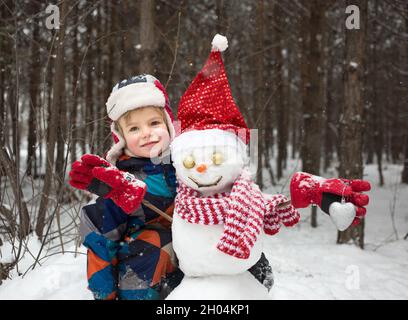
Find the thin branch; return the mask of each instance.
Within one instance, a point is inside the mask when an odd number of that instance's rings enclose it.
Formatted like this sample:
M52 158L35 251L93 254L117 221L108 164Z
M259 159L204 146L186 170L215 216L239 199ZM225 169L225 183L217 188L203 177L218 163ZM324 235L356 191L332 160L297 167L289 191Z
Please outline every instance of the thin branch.
M174 57L172 65L168 79L165 85L166 90L167 88L167 87L172 77L172 75L177 58L178 49L179 45L179 37L180 27L181 11L179 11L178 16L178 24L176 38L175 48Z

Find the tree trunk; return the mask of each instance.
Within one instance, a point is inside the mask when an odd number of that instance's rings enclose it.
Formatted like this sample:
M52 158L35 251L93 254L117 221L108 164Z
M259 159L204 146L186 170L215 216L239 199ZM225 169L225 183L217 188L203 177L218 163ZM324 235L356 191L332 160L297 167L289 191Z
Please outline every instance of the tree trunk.
M402 174L401 178L401 182L407 184L408 184L408 129L406 129L405 136L405 147L404 161Z
M27 169L27 175L32 175L37 176L36 144L37 142L37 118L39 110L39 91L38 89L40 81L41 67L41 58L39 52L39 27L38 23L33 23L33 32L31 44L31 64L29 80L29 93L30 97L29 102L29 113L28 128L27 159L26 163ZM39 10L37 3L33 1L32 6L32 14L37 14Z
M217 26L217 32L223 35L227 34L229 30L229 23L228 16L227 12L229 12L228 2L224 0L216 0L216 6Z
M105 98L104 87L102 84L102 76L104 79L107 75L104 72L106 59L97 58L96 77L95 83L96 87L96 105L104 105L106 101ZM95 152L98 154L102 154L104 150L103 149L104 119L106 112L104 108L97 108L96 113L96 119L94 119L96 123L96 148ZM96 39L103 39L103 35L107 33L106 28L107 21L106 16L107 12L103 12L103 7L104 6L100 5L97 11L96 30ZM106 48L106 38L102 41L98 41L96 44L96 57L107 57Z
M6 124L6 109L5 102L6 104L5 95L6 90L5 83L5 78L4 73L5 75L6 64L5 60L7 48L6 41L0 41L0 52L4 53L0 59L0 148L2 149L6 146L6 141L5 137L8 136L7 128L5 124ZM0 186L1 184L1 177L5 172L6 168L0 167ZM0 21L2 21L4 15L3 11L4 9L0 7Z
M80 60L79 53L77 36L78 32L78 28L74 27L73 33L72 52L73 53L72 58L72 91L71 110L70 114L71 120L70 122L71 126L70 130L71 130L70 158L71 165L77 159L76 150L78 139L78 131L77 116L78 110L77 106L78 96L78 91L79 87L78 84L79 68L78 64ZM75 6L72 13L74 18L73 25L76 26L78 22L78 6Z
M321 143L321 130L322 128L321 121L323 110L323 98L324 78L322 74L323 66L322 41L322 34L325 28L323 27L325 7L325 3L317 0L311 1L309 24L310 37L309 48L309 56L307 60L307 67L306 76L304 80L304 93L305 95L303 107L304 131L304 142L302 156L303 162L303 166L302 170L309 173L319 175L320 171ZM317 218L315 208L312 208L312 216L311 223L312 227L317 227Z
M362 142L362 136L364 128L363 110L364 106L364 98L363 94L364 90L365 52L366 27L367 17L367 0L347 0L347 5L353 4L358 6L360 10L360 29L345 30L346 39L345 56L344 85L344 93L345 101L342 116L340 135L340 161L339 176L350 179L361 179L363 175ZM357 227L353 226L342 232L338 231L337 243L347 243L352 239L360 248L364 248L364 218Z
M277 180L281 179L283 175L283 169L287 155L287 146L288 124L288 111L284 102L283 68L282 45L282 39L281 30L275 27L274 33L275 37L275 69L274 86L276 86L276 92L274 101L276 101L277 132L277 144L278 148L277 161ZM273 8L274 15L273 20L278 27L284 21L280 18L283 14L279 6L275 1Z
M86 146L88 146L91 153L95 153L95 121L94 104L94 100L93 89L95 85L94 82L95 81L93 76L95 68L93 64L95 60L94 49L95 45L93 43L94 39L93 35L94 21L94 17L89 17L86 24L88 45L86 73L85 96L85 112L84 137L86 142Z
M333 98L333 93L335 90L333 83L334 71L333 73L334 65L334 60L333 53L329 52L327 54L327 59L326 68L327 72L326 89L325 120L324 127L325 125L324 133L324 150L323 154L324 160L323 169L325 173L331 165L333 160L333 155L335 148L337 142L336 135L335 125L337 117L336 116L338 112L337 104ZM332 33L329 33L328 38L328 44L332 43Z
M107 69L106 74L107 76L105 82L106 87L105 91L105 95L104 99L107 99L108 95L111 91L114 83L114 77L116 69L115 68L117 59L115 59L115 49L117 46L117 37L113 36L109 38L108 51ZM111 7L111 15L110 13L111 18L109 28L109 33L112 34L117 31L118 27L117 24L118 16L117 12L117 8L115 5ZM110 131L109 123L106 121L104 121L104 135L103 133L104 140L103 149L105 153L108 150L112 142Z
M65 89L65 84L60 86L60 91L57 98L59 104L58 108L59 116L58 114L57 135L57 152L55 170L55 179L57 183L56 188L58 194L64 182L64 169L66 165L65 161L66 155L67 140L67 109ZM61 70L60 69L62 79L61 81L65 82L65 56L62 63ZM56 97L54 95L53 99Z
M272 185L275 185L275 179L271 165L271 161L274 156L274 140L275 106L277 98L276 94L279 87L280 82L275 80L275 73L276 63L275 59L265 59L265 46L268 47L273 42L271 35L275 33L274 25L270 24L265 24L265 22L274 19L274 4L263 1L262 7L258 6L257 12L257 21L256 28L258 37L256 39L256 54L254 64L257 68L255 72L256 83L255 93L256 97L254 101L258 104L255 107L256 116L258 123L257 127L262 136L261 155L262 153L262 170L268 169L270 178ZM245 78L241 76L240 81L244 81ZM255 100L259 97L259 101Z
M15 26L13 36L14 44L10 52L11 59L10 60L13 65L14 70L14 80L12 72L11 77L13 82L7 95L9 96L9 105L12 122L12 131L13 135L12 140L13 143L12 148L13 152L8 154L5 147L1 151L1 157L0 162L5 169L14 194L14 200L16 204L20 221L19 228L19 235L20 239L24 238L31 232L30 219L22 191L20 177L20 146L22 126L21 127L19 119L21 111L20 106L20 96L23 92L23 89L20 85L20 73L19 71L22 66L22 61L20 61L21 51L20 53L21 48L19 43L20 37L18 33L18 26L17 17L20 9L14 2L8 9L13 12L11 21Z
M8 103L10 114L11 120L11 124L12 140L11 138L12 146L12 153L16 158L16 162L18 162L19 156L19 144L20 136L18 133L18 117L17 96L16 92L18 92L17 87L19 86L10 86L7 94L8 98Z
M404 158L403 169L402 173L401 178L402 183L408 184L408 126L405 125L404 136L405 134L404 145ZM408 44L406 41L405 43L405 55L406 63L408 60ZM408 18L406 15L405 22L405 28L407 34L408 32ZM408 3L406 6L406 10L408 13ZM407 110L407 106L405 104L405 110ZM408 235L408 233L405 238L405 240ZM407 65L407 63L404 64Z
M380 89L378 85L378 60L377 56L378 28L378 24L375 19L378 19L378 1L376 0L374 4L375 8L374 18L373 23L374 39L371 45L372 51L372 56L371 60L372 66L372 78L373 88L372 101L374 122L374 148L377 161L379 177L379 185L382 186L384 185L384 179L382 171L382 162L384 139L384 114L383 103L379 101L379 97L377 94Z
M24 200L24 196L21 188L21 184L19 180L19 176L14 173L17 171L16 164L10 158L5 148L3 146L0 150L0 167L5 168L5 172L8 178L12 190L19 215L20 222L19 223L19 239L23 239L31 232L31 228L30 219L28 211L26 202Z
M258 163L256 181L260 188L263 189L263 158L265 153L264 150L267 146L265 139L265 126L263 129L260 124L265 122L259 120L263 119L262 115L265 111L264 104L264 86L265 84L263 70L264 72L264 62L263 60L264 56L263 52L264 30L264 23L263 19L264 9L264 0L258 0L256 7L256 51L260 53L256 57L255 95L255 106L254 110L256 110L255 115L258 120L256 124L258 131ZM269 159L265 159L265 161L269 161Z
M52 104L50 110L50 121L48 124L47 133L47 147L46 170L43 188L39 208L36 227L36 233L39 239L42 240L45 223L46 214L48 206L49 198L51 191L54 174L54 165L55 161L54 157L57 138L57 131L59 111L59 104L64 88L64 76L63 72L64 68L64 51L65 29L65 18L67 6L67 2L65 0L61 6L60 14L61 20L60 28L58 32L58 39L56 42L56 54L55 67L53 79L53 93Z
M305 124L308 106L306 100L307 93L307 89L310 84L310 78L309 43L309 35L310 31L309 26L309 16L303 16L301 20L300 27L300 52L300 71L301 85L300 92L301 90L302 110L301 131L300 142L300 157L304 160L304 154L306 146L305 137Z
M150 73L154 75L155 71L153 58L155 53L155 28L154 24L155 18L155 0L140 0L140 32L141 56L141 60L139 66L139 73Z
M97 59L96 65L96 72L95 76L96 78L94 83L96 88L96 102L95 106L105 105L106 101L105 96L106 93L104 91L105 87L102 83L106 80L105 66L107 58L107 42L108 38L103 37L107 34L107 13L104 9L104 6L101 4L98 9L96 24L96 38L101 40L96 43L96 56L101 58ZM95 111L96 116L94 119L96 127L96 146L95 153L102 155L104 151L103 149L104 131L104 120L106 113L105 108L101 108L97 107Z

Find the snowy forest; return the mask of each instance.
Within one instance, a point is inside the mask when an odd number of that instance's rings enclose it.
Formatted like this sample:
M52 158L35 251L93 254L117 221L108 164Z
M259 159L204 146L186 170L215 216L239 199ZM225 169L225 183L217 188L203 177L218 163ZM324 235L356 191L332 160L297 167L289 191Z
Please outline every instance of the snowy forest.
M255 179L263 192L289 194L288 180L297 170L328 178L366 179L372 184L366 218L357 226L339 232L317 206L301 210L301 223L266 240L265 251L274 272L275 284L269 295L271 299L408 299L408 3L403 0L300 0L287 1L267 0L78 0L74 1L2 0L0 7L0 299L93 299L87 288L86 269L86 252L79 235L79 219L81 208L92 199L91 194L72 188L67 182L72 163L88 152L102 157L113 143L105 104L114 85L119 81L141 73L153 74L164 85L169 94L170 105L175 116L180 98L204 63L211 49L211 40L216 33L227 36L229 46L223 57L233 96L249 128L258 130L258 168Z

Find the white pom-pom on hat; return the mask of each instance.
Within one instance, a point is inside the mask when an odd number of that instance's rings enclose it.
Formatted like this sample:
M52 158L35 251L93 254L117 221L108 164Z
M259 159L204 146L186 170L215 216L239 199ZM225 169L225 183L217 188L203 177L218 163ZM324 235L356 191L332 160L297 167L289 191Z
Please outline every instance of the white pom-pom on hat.
M212 51L218 51L222 52L226 50L228 47L228 41L226 37L219 34L216 34L213 39L212 42Z

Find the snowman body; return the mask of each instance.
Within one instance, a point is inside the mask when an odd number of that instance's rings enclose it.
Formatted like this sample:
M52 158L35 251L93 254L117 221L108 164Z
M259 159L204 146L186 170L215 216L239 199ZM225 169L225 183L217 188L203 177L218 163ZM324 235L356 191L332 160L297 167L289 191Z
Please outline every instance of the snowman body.
M166 298L170 300L197 299L213 299L218 300L229 299L233 300L248 299L268 299L268 294L267 289L260 283L247 270L255 264L261 256L263 244L263 234L260 235L252 250L248 259L240 259L226 254L217 249L216 246L223 233L223 225L202 225L190 223L184 220L174 211L172 228L173 240L173 248L178 258L179 266L185 275L180 285Z
M223 225L201 225L188 222L184 220L174 211L172 228L173 238L173 246L178 258L180 268L186 276L196 277L214 275L236 275L246 271L258 261L261 255L263 246L262 235L259 236L258 240L255 244L248 259L240 259L224 253L216 248L218 242L222 236L223 232Z
M206 225L191 223L183 219L175 210L173 214L172 232L173 238L173 247L178 259L179 265L185 276L180 284L166 299L268 299L268 290L247 271L251 267L260 259L263 248L263 231L259 236L252 249L248 259L236 258L221 251L217 248L217 244L221 238L224 230L224 224ZM175 155L173 159L179 181L200 192L205 196L210 196L216 193L230 191L233 182L242 171L244 163L242 157L236 149L225 146L202 146L194 148L188 148L182 152ZM196 168L204 164L207 170L197 172ZM214 154L217 159L223 161L214 162ZM194 161L194 163L188 163L188 159Z
M185 276L179 286L174 289L166 299L169 300L264 300L268 299L268 293L266 288L256 280L253 275L247 271L242 273L234 275L217 275L194 277Z

